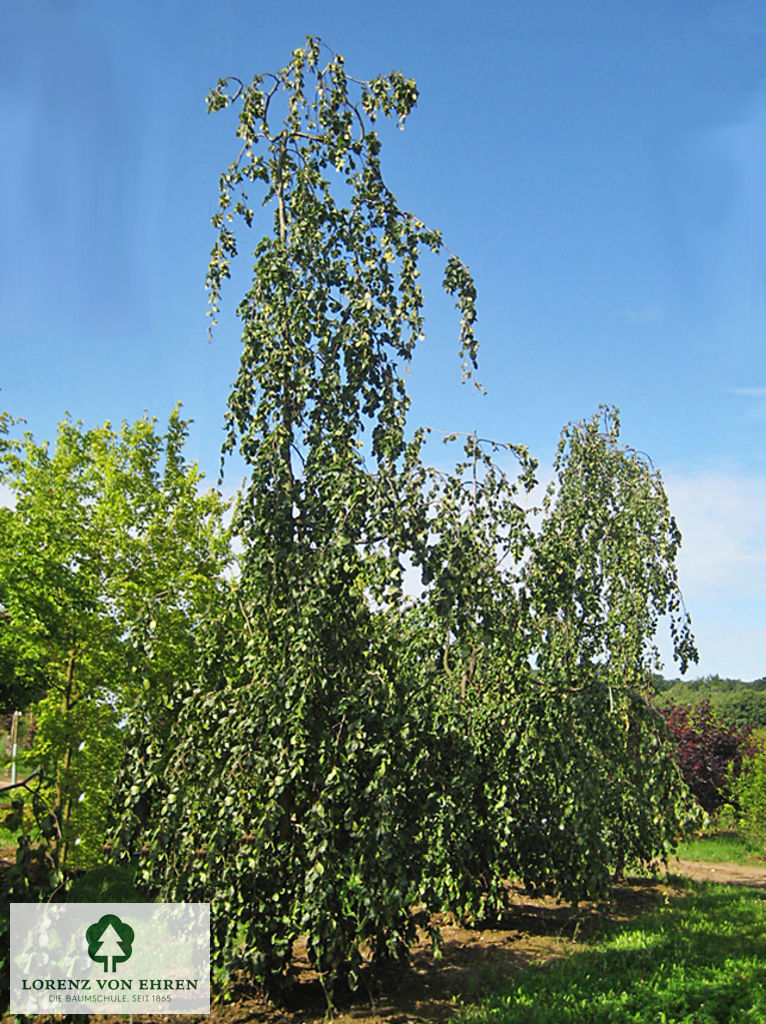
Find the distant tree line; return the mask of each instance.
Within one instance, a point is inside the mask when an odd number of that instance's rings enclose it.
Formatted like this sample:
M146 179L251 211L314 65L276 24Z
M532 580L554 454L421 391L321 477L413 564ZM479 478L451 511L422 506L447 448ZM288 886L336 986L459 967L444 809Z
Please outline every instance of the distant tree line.
M711 675L691 680L673 679L668 681L657 676L655 683L657 694L655 702L658 707L666 707L670 705L696 707L704 702L708 702L722 723L734 729L741 729L747 726L766 726L766 676L751 682Z

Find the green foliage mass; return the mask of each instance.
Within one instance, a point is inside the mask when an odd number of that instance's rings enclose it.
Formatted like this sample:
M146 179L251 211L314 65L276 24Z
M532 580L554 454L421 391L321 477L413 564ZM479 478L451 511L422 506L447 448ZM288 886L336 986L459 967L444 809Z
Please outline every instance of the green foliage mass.
M626 862L668 853L686 820L686 792L646 693L658 659L651 641L660 616L668 614L681 666L696 655L674 575L679 536L657 473L620 442L616 413L610 410L565 431L540 531L534 531L528 507L536 466L524 447L463 437L464 454L452 472L435 471L423 462L427 430L407 431L406 367L424 330L418 262L424 249L444 259L444 283L460 312L459 347L466 377L476 362L474 286L467 267L446 249L440 234L400 207L382 179L377 118L406 119L417 99L416 85L397 72L362 83L348 76L343 60L311 38L277 74L257 75L249 85L223 79L208 98L211 111L239 104L238 155L222 175L208 283L214 316L244 229L257 219L247 191L258 189L267 231L254 247L252 283L239 303L243 354L228 404L228 450L238 445L251 473L235 512L233 529L242 544L241 575L199 630L200 663L164 692L166 715L151 715L142 696L129 712L130 745L122 776L113 843L149 892L171 899L211 900L213 912L212 954L219 982L241 968L270 988L288 983L294 943L302 934L329 997L338 982L356 983L361 958L402 956L433 910L479 916L501 908L507 876L575 900L602 893ZM408 599L402 579L408 562L421 571L423 594Z
M650 693L659 662L653 635L666 615L681 669L697 657L675 575L680 536L658 475L648 461L620 443L618 413L609 408L563 431L554 480L538 511L530 507L537 465L525 447L461 434L462 453L451 471L426 464L428 429L409 430L406 370L425 328L418 264L424 252L444 261L443 284L459 311L458 348L466 379L477 366L475 288L467 267L445 247L441 234L401 207L381 177L379 120L405 121L418 99L415 84L398 72L361 83L347 74L343 59L310 38L279 73L219 82L208 99L213 112L238 105L238 155L221 176L208 283L213 321L244 231L257 220L247 191L257 190L266 231L254 247L252 282L238 306L243 352L228 404L226 452L238 446L251 475L235 506L232 532L242 547L237 573L225 578L230 549L219 496L199 493L199 473L182 456L187 427L176 409L163 436L151 420L88 431L66 420L54 447L9 438L10 421L0 419L0 472L15 493L16 508L0 510L0 665L6 702L38 698L34 754L41 771L29 788L44 845L35 862L28 835L19 840L19 867L30 895L51 892L72 867L97 865L109 809L116 865L92 870L71 892L120 891L212 903L214 976L222 985L239 969L271 989L289 983L294 944L302 935L330 1000L337 984L356 984L362 958L402 957L437 910L474 918L501 910L508 876L573 901L602 894L630 861L666 856L689 820L686 792ZM403 577L408 564L421 573L421 593L407 596ZM16 801L11 822L20 826L25 807Z
M123 718L141 694L144 713L154 732L162 731L167 700L177 681L195 672L198 630L203 617L211 613L223 588L222 569L232 557L221 521L223 506L216 493L199 494L200 473L182 457L188 425L175 409L164 435L157 432L154 421L145 417L116 431L108 424L90 431L67 419L61 423L53 450L26 434L0 451L0 477L16 498L14 509L4 509L0 542L0 599L5 614L0 646L10 651L22 693L43 693L32 709L37 724L31 756L39 771L34 806L50 820L54 873L100 860L107 817L114 799L114 780L123 755Z
M758 750L753 752L752 756L744 759L740 773L730 779L733 797L737 804L739 826L751 839L761 842L766 841L766 750L763 746Z

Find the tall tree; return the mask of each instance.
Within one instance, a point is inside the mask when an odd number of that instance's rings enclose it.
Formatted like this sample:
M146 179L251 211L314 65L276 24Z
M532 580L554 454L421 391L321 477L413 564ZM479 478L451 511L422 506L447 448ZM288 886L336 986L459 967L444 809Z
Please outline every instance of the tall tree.
M215 243L208 272L213 319L246 227L266 224L253 253L252 281L237 308L242 325L242 357L228 403L226 449L240 448L251 475L233 522L244 546L234 604L210 628L203 674L179 698L166 745L136 744L122 796L126 810L115 837L127 858L136 850L143 881L164 897L213 902L212 949L217 978L242 967L270 986L286 982L295 938L307 935L309 956L328 990L341 978L355 982L365 945L375 957L404 953L432 909L479 913L498 905L508 873L573 897L601 894L626 855L648 857L673 843L684 790L663 754L661 732L637 690L631 657L640 655L656 612L675 599L673 561L677 539L660 489L615 452L616 439L600 446L575 430L557 504L551 503L539 542L530 531L519 490L533 485L534 463L520 445L521 479L513 482L490 458L504 448L470 436L455 474L429 473L422 460L425 431L407 435L406 367L425 328L417 262L425 249L445 258L444 287L457 298L464 375L471 376L476 360L474 286L467 268L445 249L440 234L400 207L381 176L379 117L404 121L418 97L414 83L397 72L365 82L348 76L343 59L310 38L283 69L251 81L221 80L208 99L211 111L239 105L237 156L221 177ZM425 595L408 603L401 587L405 556L422 569ZM611 705L599 668L607 651L613 673L626 666L631 673ZM599 586L598 607L578 645L577 622L591 603L589 584ZM607 518L592 503L586 469L592 463L598 501L614 496ZM555 567L569 565L575 590L560 587ZM627 796L614 790L630 780L630 769L646 764ZM627 809L632 816L626 840L618 834ZM154 793L150 815L143 814L145 793ZM660 542L645 569L640 558ZM255 187L265 213L247 195Z
M255 246L252 283L236 309L243 325L240 370L229 400L227 449L238 445L252 472L238 527L246 538L250 573L266 573L280 592L304 575L299 553L343 540L347 548L378 536L371 467L387 479L406 450L404 427L409 402L403 372L424 329L418 262L422 248L447 254L444 287L456 297L461 312L460 353L468 376L476 358L474 285L465 265L446 250L440 234L400 207L382 178L377 117L394 118L401 127L418 99L415 83L398 72L361 83L346 74L344 60L310 37L305 47L294 51L290 65L275 74L257 75L249 86L232 79L221 80L208 99L212 112L239 102L240 153L220 178L219 211L212 220L219 232L207 276L214 322L222 284L238 251L236 222L251 225L255 216L246 189L261 186L264 206L272 209L273 227ZM296 552L295 571L284 575L293 558L263 559L263 551L283 551L286 544ZM363 458L363 431L371 431L367 467Z
M445 251L440 234L400 207L381 176L379 117L403 123L417 100L416 84L397 71L362 83L347 74L343 60L311 37L284 69L244 83L223 79L208 98L211 111L239 104L238 156L221 176L216 241L207 277L215 319L221 287L240 244L236 228L257 221L247 191L260 188L266 231L254 248L252 283L237 308L242 324L242 359L229 401L227 447L239 449L250 467L250 479L233 524L243 542L242 577L238 587L242 658L216 659L197 695L190 694L178 718L164 804L148 835L151 852L143 860L144 874L167 892L206 894L215 901L214 947L219 965L229 964L235 936L242 936L247 966L266 980L280 977L298 933L307 932L311 957L327 982L359 964L359 943L369 939L378 955L405 949L416 928L411 908L427 846L420 818L428 801L427 774L419 768L428 752L422 694L394 660L387 636L397 627L379 612L402 598L400 555L425 524L411 508L423 435L407 442L405 369L424 327L418 263L422 249L445 255L444 287L455 296L461 313L460 348L468 376L476 359L474 287L465 265ZM143 757L133 772L156 788L157 765ZM173 851L157 849L160 834L180 838ZM199 835L205 836L205 859L200 863ZM219 722L215 745L204 739Z

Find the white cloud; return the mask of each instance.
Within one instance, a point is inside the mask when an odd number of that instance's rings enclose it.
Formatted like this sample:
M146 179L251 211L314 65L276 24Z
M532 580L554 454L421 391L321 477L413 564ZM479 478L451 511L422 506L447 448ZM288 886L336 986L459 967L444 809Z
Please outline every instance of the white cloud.
M690 606L692 627L700 657L699 664L690 666L686 674L686 678L716 675L750 681L766 676L766 606L766 602L706 601L699 599ZM661 624L657 639L664 667L663 674L669 678L679 676L678 666L673 662L671 643L665 625Z
M645 325L657 323L664 319L664 312L661 308L654 306L646 306L625 311L625 318L631 323L641 325Z
M730 388L726 389L727 393L740 396L753 397L766 397L766 387L746 387Z
M710 471L692 475L666 473L664 480L671 507L683 535L683 544L678 560L679 580L690 616L700 655L699 665L690 667L688 676L719 674L724 676L749 680L766 676L766 478ZM667 639L659 637L667 676L675 673Z
M766 598L766 478L742 476L711 471L692 475L666 474L664 480L671 507L683 535L683 544L679 559L679 571L684 592L733 597L757 596Z

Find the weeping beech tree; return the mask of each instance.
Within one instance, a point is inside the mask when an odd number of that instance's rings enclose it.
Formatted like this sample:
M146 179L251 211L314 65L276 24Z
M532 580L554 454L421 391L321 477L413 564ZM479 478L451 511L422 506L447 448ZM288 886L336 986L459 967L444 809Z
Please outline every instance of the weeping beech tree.
M176 895L219 893L213 942L226 969L243 962L262 979L275 981L288 966L295 936L308 934L309 954L324 980L355 970L361 942L367 939L376 955L399 954L412 942L418 917L412 913L429 841L423 817L436 799L426 762L444 738L430 734L427 696L402 669L391 609L403 604L401 556L424 531L422 502L415 491L422 434L404 439L408 399L402 373L424 328L417 262L423 249L446 256L444 283L460 310L459 346L467 377L476 361L474 286L465 266L445 250L440 235L400 208L381 176L378 117L404 122L417 98L415 83L398 73L359 83L346 74L344 61L311 39L277 75L257 75L250 85L223 79L209 97L210 111L239 104L240 154L221 176L216 240L208 276L213 318L238 245L237 227L255 220L247 191L258 188L274 227L255 246L252 285L238 306L243 346L240 368L229 400L227 450L238 446L251 472L233 524L244 546L235 609L201 682L180 695L172 756L151 750L132 786L134 804L153 793L152 846L143 873ZM138 813L121 827L123 841L142 820Z
M602 891L626 856L649 857L669 849L682 819L683 789L638 684L643 678L631 620L625 623L637 664L619 685L595 652L625 639L606 611L613 590L602 584L602 614L590 616L587 627L604 641L567 659L558 655L560 630L581 620L589 577L615 575L635 533L671 538L656 559L637 602L663 612L675 601L673 522L659 495L620 477L626 455L589 428L573 428L618 495L587 531L568 528L573 516L591 515L587 483L571 488L563 454L559 497L539 538L532 530L519 493L534 486L535 464L524 447L464 438L465 456L451 473L435 472L422 462L426 431L406 432L408 401L404 372L425 327L417 264L424 250L444 259L444 287L457 301L462 374L469 379L476 365L474 285L466 266L446 249L440 234L400 207L381 176L379 118L404 122L418 99L415 84L398 72L361 82L347 74L343 60L311 37L282 70L252 80L222 79L209 96L209 110L237 107L238 155L222 175L208 283L213 321L246 227L271 224L253 250L252 283L236 309L242 325L242 358L228 403L226 451L238 448L251 469L233 524L242 541L241 571L227 612L208 623L198 674L179 683L167 736L146 738L137 712L124 778L125 810L114 830L115 848L136 859L144 885L170 898L213 901L213 957L220 980L240 968L270 987L288 980L293 944L301 934L329 995L340 980L356 985L364 957L403 956L434 909L472 915L501 907L507 874L573 898ZM575 566L584 553L577 591L564 593L547 567L562 554ZM402 581L405 558L422 570L423 593L406 600ZM622 784L651 748L651 766L642 768L627 797L609 789L610 777ZM593 550L605 522L616 524L614 559ZM638 609L641 637L655 624ZM634 615L627 596L616 615ZM620 824L628 806L636 821Z

